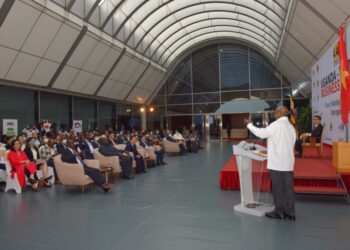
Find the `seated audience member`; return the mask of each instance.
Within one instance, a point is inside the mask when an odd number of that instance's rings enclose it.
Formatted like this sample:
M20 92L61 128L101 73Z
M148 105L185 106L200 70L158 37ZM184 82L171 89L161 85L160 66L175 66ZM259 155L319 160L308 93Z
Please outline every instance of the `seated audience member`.
M183 155L184 154L186 150L185 151L185 146L182 144L184 143L182 143L177 140L173 138L170 132L168 132L166 138L164 138L168 141L178 143L180 150L180 155Z
M92 143L87 139L89 137L89 133L85 133L85 137L81 136L80 135L79 143L78 148L79 146L80 151L82 151L84 156L83 159L94 159L93 153L94 149L94 147Z
M61 182L59 180L58 178L54 162L53 157L57 155L58 155L53 139L49 139L45 137L43 137L43 144L39 149L39 155L42 160L46 161L47 165L53 168L55 177L55 181L57 184Z
M33 137L32 136L32 129L30 125L27 125L22 131L22 132L26 137L27 138Z
M116 140L115 133L113 131L109 131L108 134L109 144L113 146L117 145Z
M63 152L61 156L62 161L68 163L75 164L79 164L83 165L85 174L91 178L96 184L96 185L100 187L106 192L107 192L111 189L111 184L109 184L105 183L105 179L103 175L101 174L99 170L92 168L88 167L83 161L83 160L78 153L79 152L76 152L74 148L75 146L74 142L72 139L68 139L67 144L67 146Z
M156 157L154 150L152 146L148 145L144 147L140 145L143 139L145 143L146 141L146 139L144 135L143 136L144 132L140 132L142 133L139 133L139 137L138 142L139 140L139 145L142 149L141 152L140 152L143 157L145 162L145 166L147 166L147 168L152 168L156 167L156 161L155 163Z
M129 139L131 140L127 143L126 150L133 153L134 154L134 158L136 162L136 173L139 174L143 172L147 172L145 168L144 161L143 157L141 155L138 151L136 146L137 138L136 136L133 136Z
M14 177L15 172L17 175L18 181L22 189L26 184L26 169L29 173L29 181L31 185L32 190L36 191L40 190L38 188L38 182L35 178L36 168L36 164L29 161L29 160L25 152L21 150L21 145L20 141L16 139L12 142L11 146L11 150L8 155L7 157L11 166L12 170L11 171L11 178L15 178Z
M100 138L96 135L95 135L93 140L91 140L91 142L94 148L95 149L100 147L100 143L99 142Z
M32 138L28 138L26 142L26 146L24 150L25 153L30 162L31 162L37 165L36 166L37 170L42 170L43 176L43 180L46 187L50 187L51 185L52 184L48 181L52 178L52 176L48 176L48 168L47 164L45 160L40 159L39 152L35 145L35 140ZM47 140L46 136L45 139Z
M311 133L305 133L301 135L299 139L296 140L295 149L298 153L297 152L296 157L301 157L303 152L302 143L303 142L302 138L304 137L308 137L307 140L308 142L310 137L316 138L316 143L320 143L321 138L323 130L323 126L321 123L321 117L317 115L313 117L313 127Z
M34 132L32 134L32 139L33 143L37 149L38 149L41 143L40 142L39 138L38 137L38 133Z
M64 142L62 139L62 135L58 134L56 136L56 142L55 147L58 154L62 154L63 150L64 152L66 140Z
M20 142L21 146L21 150L22 152L25 148L26 144L25 139L23 135L19 135L16 137L16 141L17 140ZM11 143L11 147L12 149L12 145Z
M98 148L99 153L105 156L117 156L119 157L119 161L122 169L123 174L123 178L127 179L131 179L133 176L132 177L133 158L130 154L125 151L121 151L109 144L109 142L107 138L101 138L100 143L101 145L99 149Z
M162 165L166 165L167 164L163 161L164 157L164 152L161 148L160 146L154 145L152 143L149 139L148 141L146 136L143 136L141 140L139 145L145 149L153 147L152 148L154 149L154 153L156 156L156 165L158 166Z
M127 141L124 137L124 133L125 132L121 131L120 132L117 136L116 140L116 144L126 144L127 142Z

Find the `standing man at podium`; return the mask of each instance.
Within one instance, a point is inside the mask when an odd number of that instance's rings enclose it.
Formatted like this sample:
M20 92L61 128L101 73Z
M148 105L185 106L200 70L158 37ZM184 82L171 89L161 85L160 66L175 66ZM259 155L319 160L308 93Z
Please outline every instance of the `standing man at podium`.
M265 128L258 128L253 125L249 119L245 119L245 122L249 130L258 137L263 139L267 138L267 165L272 183L272 190L275 206L275 210L266 214L267 218L278 219L286 218L291 220L295 220L294 191L294 164L295 160L294 155L294 146L296 138L296 133L294 128L289 121L288 116L288 109L284 106L276 108L274 115L275 121Z

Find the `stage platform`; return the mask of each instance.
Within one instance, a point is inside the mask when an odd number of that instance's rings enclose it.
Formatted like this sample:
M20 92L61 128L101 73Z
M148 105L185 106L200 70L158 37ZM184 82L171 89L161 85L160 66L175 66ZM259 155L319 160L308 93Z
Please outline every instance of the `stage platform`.
M348 196L347 190L350 190L350 175L346 174L342 175L337 173L332 166L332 151L331 147L324 147L325 156L324 159L319 158L316 151L312 149L308 149L305 153L305 159L296 158L294 175L295 175L294 179L295 189L296 193L323 194L338 195ZM240 188L238 171L235 157L233 154L222 169L220 175L220 187L224 190L239 190ZM260 172L261 174L261 181L260 190L263 191L267 191L271 190L271 185L268 171L266 167L266 160L262 168L260 162L253 162L253 176L260 179Z

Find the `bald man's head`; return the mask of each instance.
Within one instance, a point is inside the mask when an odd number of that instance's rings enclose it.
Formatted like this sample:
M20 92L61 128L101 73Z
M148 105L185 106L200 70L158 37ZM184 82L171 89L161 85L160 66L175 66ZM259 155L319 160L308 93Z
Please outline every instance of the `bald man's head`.
M275 118L276 120L280 118L281 117L288 116L289 111L287 107L283 106L279 106L281 107L276 108L275 113Z

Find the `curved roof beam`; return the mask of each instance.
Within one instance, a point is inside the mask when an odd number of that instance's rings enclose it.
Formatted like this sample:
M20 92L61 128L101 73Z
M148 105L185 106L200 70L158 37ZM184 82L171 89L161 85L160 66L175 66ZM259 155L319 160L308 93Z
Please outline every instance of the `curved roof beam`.
M129 35L126 39L125 41L126 45L130 39L133 35L136 30L140 27L143 22L153 14L154 14L154 12L170 3L171 2L175 0L169 0L167 1L166 1L160 5L159 5L144 17L141 21L137 23L136 27L131 31Z
M187 35L198 30L210 27L227 26L231 27L235 27L239 28L243 30L248 30L252 32L256 32L255 31L246 27L235 26L229 25L216 25L214 26L204 26L198 29L192 30L192 31L187 33ZM184 26L184 28L186 28L197 23L205 22L209 21L218 20L232 20L240 22L242 22L243 21L237 20L239 19L221 18L215 18L213 19L203 19L197 22L192 23L188 25ZM153 52L151 56L152 59L153 57L159 49L161 47L172 37L177 34L177 32L180 30L177 30L170 35L163 41L161 43ZM268 40L265 39L262 35L258 34L256 35L260 37L272 46L273 46L275 50L276 49L278 48L272 43ZM245 22L242 23L245 23L252 26L253 27L258 28L258 27L249 23ZM279 42L274 38L272 38L276 43L278 46ZM169 48L174 44L172 43L171 45L167 46Z
M124 2L128 0L121 0L112 10L108 15L102 24L100 28L100 29L104 30L105 27L109 21L113 16L117 10L121 7Z
M236 12L234 12L227 10L219 10L221 11L215 10L211 10L213 11L200 12L193 15L193 14L184 17L180 19L168 26L158 33L148 45L144 51L143 52L144 55L147 51L156 40L167 30L171 27L178 23L178 22L183 21L194 16L199 15L206 13L219 13L217 12L230 13L237 14L241 15L258 22L261 23L254 17L252 17L248 15ZM208 19L202 19L195 22L190 23L187 25L183 26L179 29L176 30L176 31L169 35L169 37L171 36L182 29L187 27L193 24L206 20L214 20L214 18L207 18ZM252 23L248 22L249 21L240 20L237 18L233 18L230 20L235 20L252 25L258 27ZM280 35L274 30L267 26L264 26L268 29L278 37L280 37ZM135 49L137 49L142 42L142 40L140 40L136 46ZM271 37L277 42L276 38L272 36ZM231 19L226 17L227 18L219 18L220 19ZM219 19L217 18L215 18L215 19Z
M157 59L158 60L162 58L164 54L168 51L171 51L172 46L184 38L188 38L184 43L192 39L191 34L198 31L210 28L214 28L214 31L219 32L221 31L219 30L215 30L215 28L225 27L226 28L230 27L231 28L237 28L230 25L220 25L218 26L208 26L202 27L198 29L192 31L187 34L186 37L184 37L178 40L176 40L172 43L170 45L166 46L167 50L166 48L162 53ZM264 43L266 41L268 42L264 37L258 34L254 34L261 38L261 40L257 39L254 40L256 40L270 48L271 51L273 51L277 49L276 45L270 44L270 46ZM240 30L248 31L254 33L256 32L247 28L237 27ZM248 35L248 34L237 31L237 33L242 33L240 34ZM153 57L157 51L154 51L154 52L151 57L152 59Z
M145 4L150 0L144 0L142 1L141 1L139 5L137 5L134 9L124 20L120 25L118 29L117 29L113 35L114 39L117 36L122 29L126 23L133 15L135 13Z
M157 25L165 20L165 19L174 14L195 6L201 5L216 4L227 5L236 7L240 7L247 10L251 11L259 15L264 19L266 18L267 19L272 23L280 30L282 30L282 26L275 22L275 20L269 16L245 5L233 2L221 1L207 1L205 2L201 2L190 4L181 8L177 9L161 18L149 28L147 28L147 30L140 40L144 40L144 39L148 33L149 34L151 30L153 30ZM283 23L284 18L279 16L275 11L268 6L263 4L259 2L254 2L261 5L275 14L281 21ZM264 26L268 26L263 22L262 22L256 18L255 18L258 22L262 23ZM130 33L132 34L137 30L135 29ZM203 12L209 12L207 11L209 10L205 11ZM240 12L239 12L241 14L245 14ZM193 12L192 15L194 14Z
M259 45L260 41L256 40L256 38L250 35L235 32L229 31L212 31L214 32L210 32L193 37L189 40L183 43L170 53L163 61L162 66L164 67L168 62L170 57L175 54L177 56L176 57L182 53L182 52L191 47L192 46L188 46L186 47L185 45L193 40L201 37L202 36L211 35L211 37L209 38L204 38L200 41L196 41L196 43L198 43L202 42L211 38L226 38L231 39L233 38L238 39L243 41L247 41L254 44L258 47L269 53L271 58L273 58L272 51L268 51L267 49L262 46L264 44L260 44ZM242 38L242 36L246 36L247 37L251 39Z

